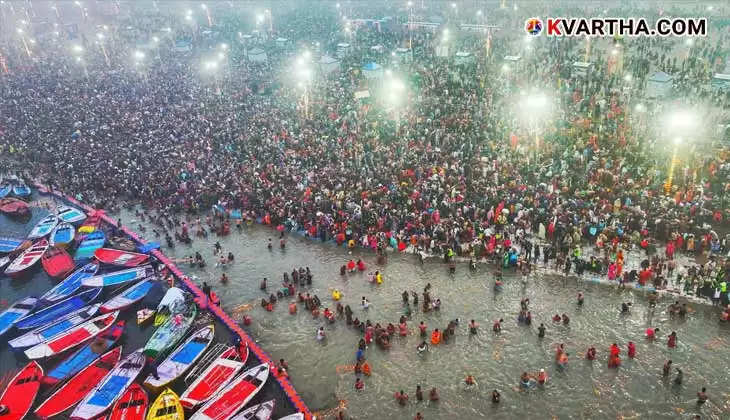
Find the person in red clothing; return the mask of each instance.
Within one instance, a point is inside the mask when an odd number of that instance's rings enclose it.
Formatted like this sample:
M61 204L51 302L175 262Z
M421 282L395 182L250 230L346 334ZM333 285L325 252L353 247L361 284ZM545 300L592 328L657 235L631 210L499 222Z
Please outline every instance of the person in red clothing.
M357 390L361 390L364 388L364 384L362 380L358 377L355 382L354 387Z
M628 357L630 358L634 358L636 354L636 349L635 344L631 341L629 341L627 346L628 348Z
M650 328L652 327L648 328L647 329L645 333L646 334L646 338L650 340L654 340L655 338L656 333L660 332L659 331L659 328Z
M610 356L611 358L616 357L618 357L620 353L620 349L617 345L616 343L613 343L610 348Z
M617 353L616 355L611 355L608 361L608 367L611 368L617 368L619 367L621 362L620 358Z
M400 392L396 392L394 396L399 405L403 406L407 404L408 399L408 395L402 390L398 391Z
M672 331L672 332L668 337L667 345L669 348L673 348L677 346L676 345L677 335L675 331Z
M426 335L427 327L426 325L422 320L419 325L420 335L421 337L425 337Z

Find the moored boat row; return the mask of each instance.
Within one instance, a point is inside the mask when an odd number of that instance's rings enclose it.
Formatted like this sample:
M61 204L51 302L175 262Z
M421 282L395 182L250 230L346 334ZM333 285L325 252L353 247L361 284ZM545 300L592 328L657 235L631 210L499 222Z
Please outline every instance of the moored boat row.
M126 247L122 249L107 247L106 233L95 220L63 217L60 211L43 218L33 226L30 242L20 249L25 240L0 237L0 265L6 256L8 269L15 264L18 280L40 261L48 275L61 281L40 296L21 299L0 313L0 334L8 334L8 346L31 360L8 385L0 398L0 404L10 408L18 420L32 414L43 419L63 414L73 419L124 419L183 420L186 416L199 419L270 419L274 412L275 401L252 402L266 383L269 373L269 365L254 363L254 367L245 368L248 357L248 347L227 347L220 353L215 345L215 327L207 322L200 323L198 308L191 296L181 289L172 287L158 306L159 324L145 345L127 355L118 343L124 332L125 322L120 320L121 312L136 306L156 288L166 287L150 263L149 249ZM81 246L88 239L93 240L90 253L76 260ZM143 319L154 318L155 310L142 307ZM86 228L82 232L72 225L84 219ZM193 382L184 375L193 370L197 372ZM184 383L188 385L179 394L172 390ZM52 390L41 392L41 386L52 386ZM63 214L72 215L74 209L70 207ZM77 266L78 261L89 261L84 266ZM46 371L44 363L53 363Z

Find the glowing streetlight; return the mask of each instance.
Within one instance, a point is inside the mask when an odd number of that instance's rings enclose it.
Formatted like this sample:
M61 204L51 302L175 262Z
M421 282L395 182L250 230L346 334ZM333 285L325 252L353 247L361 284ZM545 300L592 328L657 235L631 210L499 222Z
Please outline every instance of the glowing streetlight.
M204 68L207 70L213 70L217 69L218 65L218 62L216 61L212 61L212 60L204 63Z
M138 50L134 52L134 57L136 61L140 61L144 59L145 57L145 53L141 51Z
M226 43L222 43L221 45L220 43L220 47L222 50L226 50L228 49L228 45Z
M635 106L635 110L638 112L642 113L646 111L646 108L644 104L640 103L639 103Z
M72 46L72 51L78 54L79 53L83 52L83 47L80 45L76 45Z
M85 10L82 3L81 2L77 0L78 1L74 1L74 4L80 8L82 19L85 19L86 15Z
M681 135L691 135L697 126L697 119L695 114L689 110L678 110L666 116L666 126L668 132L677 136L673 140L673 148L672 157L669 166L667 177L664 186L665 193L668 194L671 192L674 170L678 161L677 156L679 146L682 142Z
M631 74L627 74L622 78L627 82L631 82L632 80L632 76Z
M104 39L104 35L101 33L97 33L96 35L99 40L100 40Z
M212 25L212 19L208 8L204 3L200 5L202 9L205 10L208 22L210 28Z
M152 39L152 40L154 43L158 43L159 42L159 38L157 36L153 36Z

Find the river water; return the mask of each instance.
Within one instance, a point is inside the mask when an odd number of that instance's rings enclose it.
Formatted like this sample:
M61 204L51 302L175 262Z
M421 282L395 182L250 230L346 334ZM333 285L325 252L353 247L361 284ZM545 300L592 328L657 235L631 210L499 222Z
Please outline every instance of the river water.
M244 312L253 318L252 326L246 327L275 360L286 358L294 386L313 410L331 413L334 406L346 406L348 415L358 419L411 419L419 410L426 419L509 419L525 417L571 419L688 418L701 413L703 418L730 419L730 393L727 351L730 346L730 328L718 322L718 310L701 304L690 304L694 311L685 319L670 319L665 310L671 299L663 296L656 310L650 311L642 291L626 290L546 273L531 275L524 286L518 276L508 274L502 292L493 291L493 269L481 264L475 273L460 264L452 275L440 261L430 260L421 265L414 255L390 255L386 265L377 266L374 253L359 249L349 256L345 248L290 234L286 249L278 249L278 233L256 224L226 237L211 236L163 252L180 259L199 251L209 264L202 270L181 263L182 270L212 285L229 311L251 302L251 309ZM277 304L273 312L267 312L257 303L266 295L258 289L263 277L269 278L269 294L279 284L285 271L308 266L315 276L310 292L318 295L326 307L335 308L330 289L336 287L345 294L341 302L351 306L357 318L396 324L404 309L400 294L406 289L421 293L428 282L432 285L431 297L442 299L442 310L425 313L415 309L409 322L410 335L396 338L390 350L383 351L372 345L365 353L374 373L364 379L365 390L355 392L353 372L338 373L338 366L353 365L360 335L341 319L331 325L306 313L301 304L297 315L289 315L286 300ZM451 319L462 320L454 340L434 347L424 356L417 355L417 324L423 320L430 331L445 328ZM378 286L368 282L366 273L339 275L339 267L350 259L362 258L368 266L366 272L380 270L384 275L384 283ZM522 371L535 372L544 367L551 378L546 386L521 392L516 388ZM662 365L668 358L685 372L681 387L662 377ZM235 264L217 268L213 251L216 240L235 255ZM516 323L521 298L529 297L534 323L529 327ZM438 403L415 402L415 388L419 383L425 392L435 386L442 397ZM619 369L606 368L608 348L614 341L621 347L623 363ZM566 368L559 370L554 361L555 347L563 342L571 358ZM404 407L397 406L392 395L403 388L412 400ZM650 343L642 336L648 326L661 328L660 339ZM699 409L696 403L696 394L703 386L707 388L711 400ZM552 324L551 315L566 313L572 318L569 326ZM665 336L674 329L679 337L677 349L667 349ZM628 340L637 343L637 357L630 361L625 355ZM598 359L592 363L582 358L590 345L598 348ZM468 390L462 385L466 374L473 374L480 385ZM471 318L481 325L477 336L469 335L466 325ZM503 332L497 336L491 331L492 322L504 317ZM328 336L323 344L314 340L317 327L324 326ZM620 302L635 302L630 315L620 315ZM489 398L493 389L500 390L503 402L494 406ZM133 214L122 213L124 224L138 226ZM547 327L546 338L538 339L536 329L542 321ZM365 312L360 306L360 298L365 295L373 305ZM585 292L585 305L579 308L575 303L578 291ZM218 280L224 271L231 280L226 285ZM266 248L268 237L277 245L271 251ZM149 226L143 236L155 241Z

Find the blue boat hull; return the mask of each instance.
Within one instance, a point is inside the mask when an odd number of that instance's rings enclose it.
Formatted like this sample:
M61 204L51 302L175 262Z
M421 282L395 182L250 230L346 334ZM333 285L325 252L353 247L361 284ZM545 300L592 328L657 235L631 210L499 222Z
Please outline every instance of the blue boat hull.
M17 328L23 330L36 328L42 326L59 318L90 303L98 297L101 292L101 288L95 288L83 292L77 295L70 297L55 304L25 317L15 324Z
M17 185L13 187L13 194L18 197L26 197L30 195L31 193L31 189L24 185Z
M72 295L82 286L82 280L86 278L94 276L98 270L99 266L97 263L89 263L74 272L61 282L55 286L39 298L46 304L52 304L60 301Z

